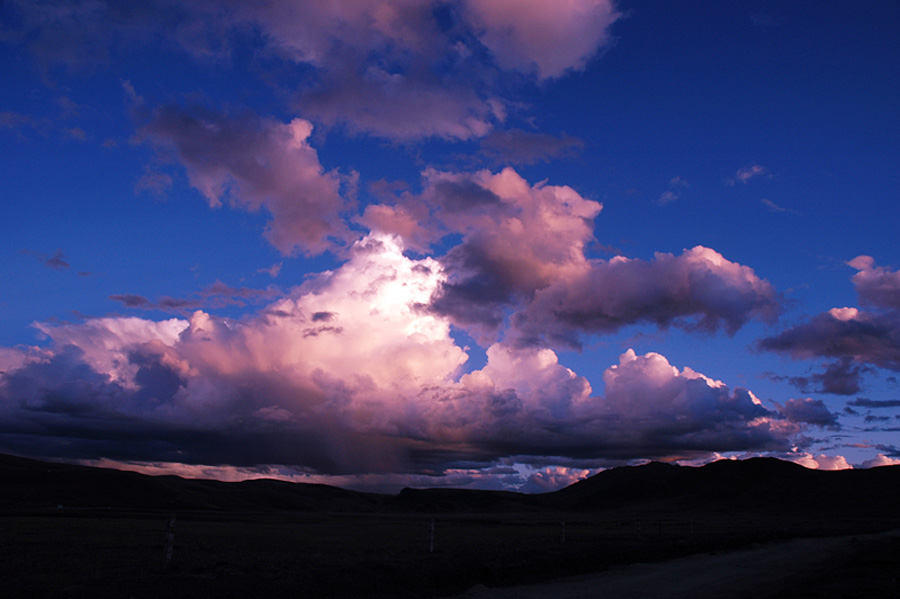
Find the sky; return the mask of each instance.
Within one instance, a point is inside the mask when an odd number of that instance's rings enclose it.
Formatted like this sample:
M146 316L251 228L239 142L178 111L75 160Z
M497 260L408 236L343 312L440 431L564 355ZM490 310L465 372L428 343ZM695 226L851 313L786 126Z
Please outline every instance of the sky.
M816 468L858 468L900 463L900 256L896 239L900 174L900 4L891 1L695 2L587 0L232 0L6 0L0 6L0 451L32 457L227 480L265 476L393 492L405 486L450 486L535 492L553 490L605 468L656 460L695 465L723 458L773 456Z

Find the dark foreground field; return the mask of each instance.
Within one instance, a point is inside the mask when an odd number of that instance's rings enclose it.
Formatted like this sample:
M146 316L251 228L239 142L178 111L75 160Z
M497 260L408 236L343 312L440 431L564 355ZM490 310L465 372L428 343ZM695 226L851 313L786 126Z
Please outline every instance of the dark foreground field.
M883 468L854 474L816 473L777 461L751 461L698 469L659 465L610 471L558 493L538 496L434 490L383 496L268 481L232 484L154 477L5 458L0 461L0 577L3 597L430 597L469 593L471 597L592 596L590 589L612 584L611 596L698 596L704 588L718 596L791 597L900 597L900 536L873 534L900 528L897 512L900 468ZM527 587L509 587L598 572L601 578L580 579L570 594L544 587L526 596ZM165 551L168 522L176 515L171 563L166 566ZM721 576L705 581L698 573L714 571ZM671 580L693 580L694 586L674 585Z

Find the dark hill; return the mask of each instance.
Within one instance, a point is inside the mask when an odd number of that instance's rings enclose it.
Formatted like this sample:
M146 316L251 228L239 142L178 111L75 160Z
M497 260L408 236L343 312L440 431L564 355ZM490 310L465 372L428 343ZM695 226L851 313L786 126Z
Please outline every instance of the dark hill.
M39 461L0 454L0 509L53 508L57 507L168 510L433 513L491 513L590 512L606 510L650 511L763 511L771 513L839 513L843 515L894 516L900 501L900 465L863 470L819 471L771 458L758 458L741 461L723 460L697 468L658 463L610 469L556 492L537 495L496 491L480 491L442 488L406 489L396 495L365 493L329 486L270 480L253 480L233 483L166 476L150 476L132 472Z
M38 461L14 456L0 455L0 507L5 508L103 508L126 509L264 511L346 511L363 512L372 511L384 500L384 496L347 490L327 485L305 484L263 479L231 483L212 480L185 479L177 476L150 476L128 471Z
M808 469L793 463L770 458L754 458L742 461L722 460L699 467L687 467L657 463L608 470L552 494L554 503L571 510L585 511L620 508L654 510L745 510L786 513L841 512L849 516L854 512L870 515L894 515L900 500L900 465L861 470L826 471Z

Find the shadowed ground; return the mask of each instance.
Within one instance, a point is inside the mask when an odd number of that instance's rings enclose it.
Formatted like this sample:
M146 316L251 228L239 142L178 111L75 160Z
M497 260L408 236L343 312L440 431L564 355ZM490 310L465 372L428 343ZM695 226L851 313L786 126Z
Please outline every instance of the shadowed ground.
M622 599L684 599L700 597L725 597L733 599L792 598L900 598L900 529L890 532L863 536L804 539L770 543L721 554L701 554L658 563L636 564L618 567L602 573L565 578L545 583L493 589L480 585L459 596L466 599L591 599L599 597Z
M900 466L841 473L816 472L775 460L716 463L697 469L658 464L607 471L555 493L541 495L445 489L406 490L396 495L363 494L325 486L269 481L226 483L144 475L0 456L0 576L3 598L224 597L447 597L470 591L474 597L801 597L896 597L900 551L897 531L900 527ZM172 562L164 563L169 516L177 517Z

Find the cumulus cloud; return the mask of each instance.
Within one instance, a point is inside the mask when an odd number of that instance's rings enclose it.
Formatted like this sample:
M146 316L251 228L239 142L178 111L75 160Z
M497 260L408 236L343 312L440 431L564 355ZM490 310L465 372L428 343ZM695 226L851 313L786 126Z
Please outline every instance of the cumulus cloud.
M547 467L530 474L527 480L519 489L521 492L532 493L542 493L555 491L566 487L586 478L592 474L591 470L564 467L559 465L558 467Z
M815 455L808 453L795 453L789 454L788 459L807 468L813 469L830 470L839 470L852 469L853 466L849 464L844 456L830 456L823 454Z
M786 353L797 359L807 359L822 357L853 360L858 363L868 364L896 371L900 370L900 315L891 313L867 313L854 308L836 308L812 317L806 322L790 328L774 336L763 339L759 344L762 349Z
M571 69L580 69L600 49L611 43L609 28L621 15L611 0L567 0L552 3L539 0L466 0L464 4L469 17L475 25L479 38L488 48L501 66L526 72L536 71L541 79L558 77Z
M862 462L859 467L864 468L869 468L883 466L889 466L900 465L900 459L888 457L880 453L875 456L877 457Z
M851 278L861 303L866 306L894 311L900 311L900 271L892 271L885 267L877 267L873 258L869 256L859 256L847 263L859 271Z
M837 416L829 411L822 400L816 400L809 398L789 399L779 410L784 417L793 422L801 422L821 426L837 426Z
M858 271L852 279L861 303L873 310L867 311L854 307L832 308L778 334L764 339L758 344L761 349L785 353L796 359L830 358L834 360L822 375L814 375L814 379L822 382L824 391L840 394L854 394L860 390L861 374L868 370L867 365L900 372L900 273L875 265L874 259L868 256L859 256L847 263Z
M4 421L3 450L95 459L250 467L280 464L311 474L356 476L387 472L431 476L467 468L477 470L513 459L537 459L549 467L567 461L589 461L785 447L801 427L764 408L749 391L725 385L688 368L679 370L658 354L637 355L631 350L604 374L605 396L594 396L589 382L562 364L552 349L496 343L487 348L484 368L465 373L466 352L450 337L450 321L426 306L448 275L438 260L407 258L397 237L375 233L354 245L345 264L334 271L323 273L244 319L228 320L198 310L188 317L157 321L128 317L91 319L81 323L38 327L51 341L49 349L19 348L1 354L5 371L0 377L0 410ZM530 481L534 486L563 480L549 470Z
M722 328L732 334L753 317L770 322L781 312L780 298L771 285L748 267L729 261L712 249L697 246L679 256L657 253L651 262L618 256L608 261L587 258L584 250L593 240L593 222L603 208L599 202L585 198L569 187L540 182L532 185L510 167L496 173L486 170L473 173L444 172L428 168L423 174L423 191L418 196L403 190L383 204L369 206L361 221L371 228L401 235L411 247L420 248L451 233L463 236L459 243L438 259L447 275L430 303L432 310L447 317L486 344L496 340L504 328L509 339L521 344L555 343L578 347L581 334L612 332L626 325L645 323L712 332Z
M501 324L503 307L523 298L585 264L584 247L592 237L593 221L603 207L599 203L582 197L570 187L549 185L542 183L532 186L512 169L508 168L496 174L484 171L473 174L426 172L426 189L423 195L437 210L436 217L446 229L464 234L463 241L440 260L449 274L432 306L440 313L450 315L461 325L476 325L495 330Z
M612 332L624 326L645 322L663 327L676 326L692 330L714 331L722 327L731 335L753 317L770 322L776 319L781 309L779 296L770 284L757 276L751 268L729 261L713 249L698 246L677 256L666 253L656 253L652 262L618 256L608 261L592 261L572 276L564 277L536 293L534 301L513 318L516 328L525 339L548 339L578 347L578 336L583 333Z
M207 200L212 207L221 206L223 202L250 211L267 210L272 216L265 235L281 253L290 254L300 251L316 254L347 241L351 235L341 215L351 206L340 193L343 179L336 171L324 172L316 151L307 141L313 129L311 123L300 118L284 123L247 114L233 116L197 107L163 106L154 110L140 130L141 137L164 149L172 149L186 170L191 183Z

